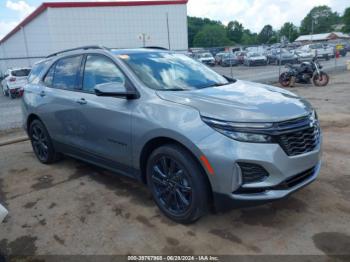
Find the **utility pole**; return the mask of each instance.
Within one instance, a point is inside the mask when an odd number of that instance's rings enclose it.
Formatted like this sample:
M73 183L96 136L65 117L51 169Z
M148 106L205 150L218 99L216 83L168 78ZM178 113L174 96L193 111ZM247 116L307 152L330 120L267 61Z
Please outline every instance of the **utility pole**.
M167 31L168 43L168 47L169 51L171 49L170 38L169 22L169 20L168 13L166 13L166 19Z
M24 27L22 26L20 27L23 35L25 50L27 58L28 65L31 66L31 61L30 63L29 55L28 46L27 39Z

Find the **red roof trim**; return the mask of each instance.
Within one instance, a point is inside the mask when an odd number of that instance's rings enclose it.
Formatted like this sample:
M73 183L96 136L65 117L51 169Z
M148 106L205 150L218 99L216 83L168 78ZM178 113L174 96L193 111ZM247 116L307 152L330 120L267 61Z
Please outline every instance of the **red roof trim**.
M53 2L43 3L34 11L20 23L11 31L4 37L0 40L0 44L4 42L23 27L26 25L43 12L48 8L67 8L90 7L101 7L124 6L137 6L160 5L172 5L187 4L188 0L169 0L167 1L136 1L114 2Z

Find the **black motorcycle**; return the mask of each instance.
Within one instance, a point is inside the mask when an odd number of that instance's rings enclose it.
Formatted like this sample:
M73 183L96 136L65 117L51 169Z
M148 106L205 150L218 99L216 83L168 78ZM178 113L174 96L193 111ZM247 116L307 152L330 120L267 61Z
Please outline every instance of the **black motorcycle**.
M302 62L301 64L297 65L286 64L285 66L289 70L284 72L279 76L279 83L284 87L293 87L295 83L310 84L311 80L315 86L325 86L329 83L329 78L328 74L321 70L323 68L316 59L311 60L313 61L307 62Z

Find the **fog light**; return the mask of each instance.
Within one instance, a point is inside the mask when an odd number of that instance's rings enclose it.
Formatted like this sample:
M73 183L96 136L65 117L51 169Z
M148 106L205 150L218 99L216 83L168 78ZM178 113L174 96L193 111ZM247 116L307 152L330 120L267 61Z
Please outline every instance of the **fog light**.
M261 166L256 164L250 163L238 162L238 164L241 170L242 176L242 183L244 184L251 183L260 182L266 179L268 176L269 175L267 171Z

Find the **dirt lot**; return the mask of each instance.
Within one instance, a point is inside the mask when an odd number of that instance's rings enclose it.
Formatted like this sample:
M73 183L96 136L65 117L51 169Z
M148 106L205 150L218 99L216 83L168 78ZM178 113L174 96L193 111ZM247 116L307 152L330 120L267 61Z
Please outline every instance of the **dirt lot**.
M106 171L69 158L50 166L42 165L36 160L29 143L25 142L0 147L0 200L9 210L10 214L4 224L0 225L0 249L3 253L14 254L175 254L326 254L331 258L335 255L350 254L350 168L349 163L350 154L350 72L332 76L331 83L328 88L304 87L297 87L292 90L307 98L317 108L323 129L324 141L323 165L319 179L312 184L287 199L262 206L246 209L235 210L222 214L210 214L192 225L185 226L173 223L162 215L152 201L150 195L144 187L131 180L113 175Z

